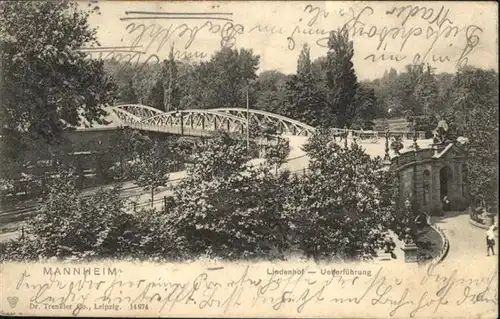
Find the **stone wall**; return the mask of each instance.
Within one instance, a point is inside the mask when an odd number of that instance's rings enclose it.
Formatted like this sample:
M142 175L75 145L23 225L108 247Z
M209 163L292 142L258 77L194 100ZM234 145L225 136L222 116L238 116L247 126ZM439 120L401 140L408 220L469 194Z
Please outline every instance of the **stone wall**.
M407 198L411 198L416 210L433 214L440 214L443 208L442 201L442 195L445 194L450 201L450 210L462 210L466 208L468 204L468 197L466 183L464 176L465 162L465 156L452 151L452 148L448 148L442 153L443 149L436 151L430 149L420 150L417 152L407 152L393 159L393 169L398 170L400 181L400 203L403 203ZM448 170L447 186L447 190L440 191L445 183L441 176L441 169Z

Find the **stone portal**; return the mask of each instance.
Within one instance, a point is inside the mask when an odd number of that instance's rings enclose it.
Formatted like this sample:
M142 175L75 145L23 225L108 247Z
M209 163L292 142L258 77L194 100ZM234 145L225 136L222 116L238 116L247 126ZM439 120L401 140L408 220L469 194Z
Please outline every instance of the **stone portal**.
M433 214L441 214L443 211L443 199L447 199L449 203L448 209L453 210L462 210L468 208L469 200L467 183L468 171L466 163L467 154L464 147L454 143L433 145L432 148L420 149L403 153L397 156L392 159L392 169L396 170L398 174L400 182L400 204L410 197L416 210L420 212L425 212Z

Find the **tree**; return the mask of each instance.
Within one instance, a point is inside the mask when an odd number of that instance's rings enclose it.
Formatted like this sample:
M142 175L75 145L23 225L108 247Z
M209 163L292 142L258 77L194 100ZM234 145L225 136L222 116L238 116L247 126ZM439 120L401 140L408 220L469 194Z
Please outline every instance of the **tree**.
M270 166L262 166L251 170L247 163L248 159L245 143L235 140L225 133L221 133L202 144L198 144L192 160L193 164L188 170L188 175L176 186L174 196L175 204L173 223L174 221L179 246L184 248L188 255L205 255L230 259L239 258L261 257L264 253L268 256L273 252L281 255L286 245L287 225L283 207L288 177L282 174L277 177L270 172Z
M265 159L270 165L274 166L277 174L279 167L285 163L288 156L290 152L290 144L288 140L284 139L278 137L275 145L272 144L267 147L265 154Z
M140 154L145 153L142 151L151 146L151 140L146 136L135 130L128 128L124 128L119 130L117 134L111 141L108 148L105 152L113 155L119 163L119 175L121 179L126 179L130 177L130 163L138 158Z
M284 110L286 102L286 84L288 77L284 74L273 70L271 71L264 71L259 74L256 91L256 100L253 108L270 112L284 115L286 114Z
M183 258L182 249L178 244L178 240L174 226L171 220L174 217L172 213L172 204L174 203L167 198L167 205L162 210L152 209L142 209L135 213L137 219L137 223L134 227L134 231L131 237L134 238L132 248L132 255L141 258L153 259L154 261L163 260L173 261Z
M498 91L498 73L492 70L484 70L473 68L466 68L459 71L456 75L454 83L454 89L451 95L451 105L444 117L449 126L450 132L455 132L454 137L461 136L468 137L470 144L468 145L470 150L467 162L469 173L468 188L472 199L478 203L482 202L496 208L498 199L497 197L498 183L497 179L498 143Z
M141 158L133 166L134 175L136 179L135 184L150 191L151 195L151 206L154 206L154 191L159 188L157 187L166 186L169 178L169 173L171 170L171 155L169 147L163 142L154 141L150 147L141 154Z
M178 70L176 62L174 58L174 47L172 46L170 51L168 60L165 60L162 66L163 70L163 80L164 88L163 86L164 98L163 97L164 104L164 110L167 111L176 110L179 108L180 100L180 91L178 77Z
M121 87L119 90L118 99L123 103L130 104L134 104L138 102L138 99L134 88L132 79L129 79L126 83L126 85Z
M277 127L276 123L272 122L265 119L260 122L255 119L256 118L250 117L249 120L249 136L251 139L262 138L268 140L273 136L277 134Z
M444 87L440 88L433 68L428 64L406 65L405 70L399 74L393 69L385 73L382 78L372 81L371 84L374 88L378 106L378 110L386 109L388 117L400 117L405 116L411 121L416 120L416 129L425 131L429 133L434 128L436 123L435 118L436 114L440 112L439 106L446 102L446 97L444 97L448 89ZM446 81L442 83L446 86Z
M146 104L160 110L164 108L164 85L162 76L159 73L155 75L158 77L156 78L154 86L151 89L149 93L148 97L146 101Z
M392 200L383 199L381 194L387 194L387 189L392 187L384 176L380 158L371 159L355 142L351 148L345 148L332 141L328 130L318 130L303 147L310 157L309 168L309 173L305 175L302 181L296 184L292 191L290 207L294 227L297 233L298 244L307 255L317 259L334 257L343 258L351 258L357 256L358 252L365 245L373 245L368 235L372 229L389 226L391 219Z
M0 111L2 137L13 131L18 131L29 135L35 140L40 139L47 143L56 143L65 129L77 126L84 120L90 122L105 123L102 118L106 113L102 106L112 102L114 97L114 86L103 70L103 62L85 58L87 54L81 53L80 48L99 45L96 39L96 30L89 26L88 19L91 14L97 11L98 7L85 11L78 8L78 3L66 1L34 2L22 2L17 1L0 3L0 11L3 18L0 24L2 78L0 89L2 100Z
M133 81L134 89L137 95L137 99L139 104L147 104L152 98L151 94L152 88L156 88L156 97L161 93L163 97L162 85L160 87L160 83L157 82L160 77L158 68L149 64L145 64L139 69L135 69L133 77ZM156 98L157 101L161 98Z
M325 110L325 101L324 97L318 89L318 84L312 72L310 56L310 48L305 44L299 56L297 64L297 74L290 79L287 83L287 115L294 119L302 121L315 126L320 124L323 117L322 114Z
M373 128L373 120L377 117L376 100L374 90L365 84L359 84L356 91L355 102L356 106L355 111L353 118L353 126L357 128L365 129L369 129Z
M336 31L331 31L328 43L329 50L327 54L327 81L329 108L329 114L323 114L323 125L332 127L334 126L342 128L351 125L355 112L355 99L357 87L357 78L353 66L352 60L354 53L353 42L349 40L349 37L347 28L343 28ZM335 114L335 123L333 120Z
M398 79L398 75L395 69L391 68L389 72L386 70L382 78L373 80L370 84L372 85L376 98L377 109L381 111L379 116L380 118L389 117L397 117L402 115L401 109L403 108L401 100L399 88L397 88Z
M104 70L108 76L112 78L117 87L117 103L129 103L133 104L138 102L138 98L134 86L133 79L135 70L134 66L124 62L120 62L113 59L109 60L104 60Z
M397 154L399 155L401 150L404 148L404 147L401 136L397 135L393 137L390 144L390 148Z
M417 69L416 80L417 84L414 88L413 94L416 100L419 104L421 109L416 112L415 116L422 114L425 115L435 114L438 100L438 96L439 92L437 81L434 73L434 69L428 64L426 65L420 65L413 67Z
M223 48L213 55L209 62L201 64L200 75L203 84L193 89L198 90L207 90L205 99L199 100L206 108L223 107L238 107L245 104L245 94L249 83L257 78L256 74L259 64L259 56L255 56L251 50L241 49L239 50L227 48Z

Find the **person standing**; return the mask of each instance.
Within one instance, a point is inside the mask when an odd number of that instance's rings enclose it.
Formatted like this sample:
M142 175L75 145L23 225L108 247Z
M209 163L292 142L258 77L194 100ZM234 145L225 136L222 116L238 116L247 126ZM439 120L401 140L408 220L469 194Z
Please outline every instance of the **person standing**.
M493 224L488 230L486 233L487 252L487 256L490 256L490 250L493 255L495 255L494 251L495 239L495 235L494 233L495 227Z
M445 212L450 211L450 202L448 198L448 196L444 196L443 201L442 199L443 207L443 211Z

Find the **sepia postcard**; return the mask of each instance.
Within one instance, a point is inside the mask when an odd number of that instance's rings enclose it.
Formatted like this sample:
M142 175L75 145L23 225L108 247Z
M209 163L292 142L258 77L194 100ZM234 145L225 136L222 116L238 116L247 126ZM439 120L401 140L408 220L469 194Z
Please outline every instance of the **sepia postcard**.
M0 314L6 316L356 318L498 318L498 6L497 2L329 1L56 1L0 1L0 24Z

